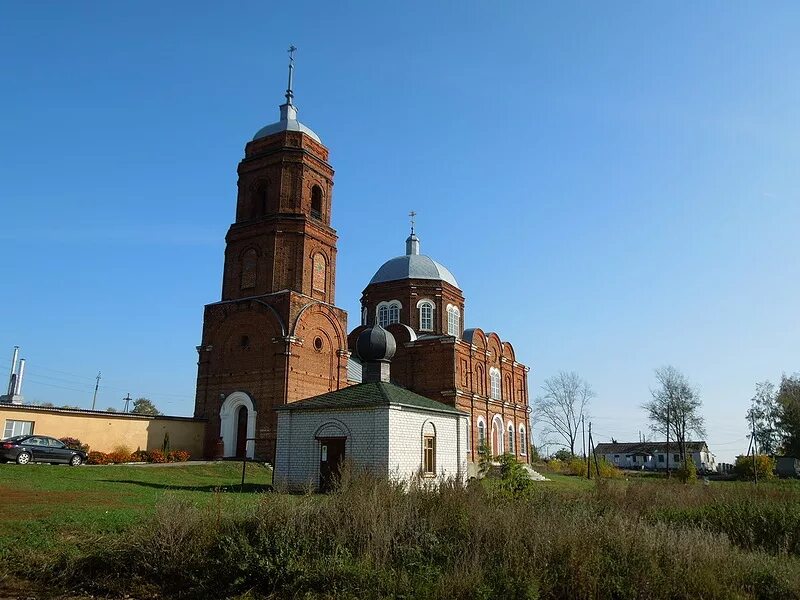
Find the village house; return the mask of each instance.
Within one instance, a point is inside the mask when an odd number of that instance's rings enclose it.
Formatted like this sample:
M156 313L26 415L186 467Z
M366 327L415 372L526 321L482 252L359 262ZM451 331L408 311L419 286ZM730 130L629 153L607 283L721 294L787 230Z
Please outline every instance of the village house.
M595 446L595 455L604 457L607 462L624 469L656 470L677 469L680 465L681 450L677 442L670 442L668 446L667 442L635 442L633 443L600 443ZM692 441L686 443L686 452L693 460L698 472L716 472L715 456L709 450L705 441Z

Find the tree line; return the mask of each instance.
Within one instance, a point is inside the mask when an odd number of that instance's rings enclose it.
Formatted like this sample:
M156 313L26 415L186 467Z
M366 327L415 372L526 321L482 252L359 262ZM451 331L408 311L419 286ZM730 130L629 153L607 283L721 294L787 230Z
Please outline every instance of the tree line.
M800 458L800 373L789 376L783 374L780 383L777 387L769 381L756 383L756 390L746 417L752 440L756 445L757 453L772 456L780 454Z

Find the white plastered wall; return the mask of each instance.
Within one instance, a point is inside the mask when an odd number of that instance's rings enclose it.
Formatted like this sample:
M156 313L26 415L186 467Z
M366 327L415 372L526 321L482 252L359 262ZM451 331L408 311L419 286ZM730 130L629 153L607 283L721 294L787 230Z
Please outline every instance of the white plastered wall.
M451 477L462 479L466 477L468 444L467 439L468 419L466 415L461 415L423 411L399 406L392 406L389 410L389 429L388 470L390 476L407 480L421 473L423 454L423 431L429 432L432 426L436 433L436 478Z
M376 407L374 408L312 411L311 410L278 411L277 440L274 480L276 486L292 490L315 489L319 486L320 444L317 437L346 437L345 456L355 467L366 467L379 476L387 475L388 451L388 407Z

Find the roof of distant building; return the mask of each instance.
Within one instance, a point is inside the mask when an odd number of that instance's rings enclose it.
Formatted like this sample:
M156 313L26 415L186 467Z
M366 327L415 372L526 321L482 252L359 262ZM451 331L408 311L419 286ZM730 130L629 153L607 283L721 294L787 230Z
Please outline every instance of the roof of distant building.
M640 455L644 454L651 455L655 453L662 453L666 451L667 447L667 442L635 442L631 443L600 443L596 445L595 450L596 454L624 454L631 455L635 454ZM685 443L687 452L697 452L709 450L705 441L690 441ZM669 443L670 451L678 453L680 450L679 444L675 441Z

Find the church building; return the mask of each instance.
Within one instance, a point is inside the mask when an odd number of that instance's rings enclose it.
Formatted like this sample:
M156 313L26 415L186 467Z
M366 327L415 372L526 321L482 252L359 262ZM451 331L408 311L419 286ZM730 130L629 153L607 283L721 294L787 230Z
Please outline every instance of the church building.
M389 260L379 268L362 293L361 324L347 335L347 314L335 304L336 231L331 227L333 172L328 151L317 134L298 120L293 98L293 63L290 59L288 88L278 121L259 130L247 145L239 166L235 218L227 233L220 301L206 305L198 361L197 387L194 416L208 421L205 445L208 456L257 458L275 464L276 456L292 451L278 427L293 413L292 404L315 410L336 402L340 391L356 385L381 392L383 400L375 399L370 406L401 406L421 414L426 410L453 416L462 428L453 464L476 463L482 446L495 455L509 452L528 463L530 409L528 405L527 366L517 362L512 344L478 328L465 329L465 298L454 275L440 263L420 253L420 241L412 228L404 254ZM372 329L389 331L396 342L390 373L379 383L366 383L368 366L359 356L357 342L361 334ZM317 441L311 453L325 451Z

